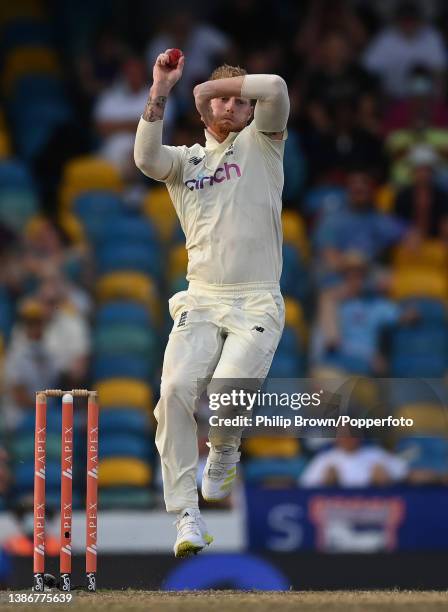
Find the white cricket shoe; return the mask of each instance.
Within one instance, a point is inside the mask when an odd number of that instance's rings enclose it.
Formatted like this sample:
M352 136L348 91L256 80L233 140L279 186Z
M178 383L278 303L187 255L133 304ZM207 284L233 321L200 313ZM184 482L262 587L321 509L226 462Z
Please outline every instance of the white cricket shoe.
M218 447L214 447L207 443L210 449L207 461L203 472L202 485L201 489L204 500L209 501L218 501L223 499L230 493L236 477L236 463L239 462L241 453L237 451L235 447L223 445Z
M207 531L206 525L198 509L186 508L179 514L175 523L177 530L177 538L174 547L174 553L176 557L186 557L197 553L212 542L213 538Z

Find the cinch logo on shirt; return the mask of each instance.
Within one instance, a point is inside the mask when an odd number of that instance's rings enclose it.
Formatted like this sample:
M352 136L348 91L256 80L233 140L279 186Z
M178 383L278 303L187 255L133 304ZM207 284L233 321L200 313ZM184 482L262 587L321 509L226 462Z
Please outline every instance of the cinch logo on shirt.
M206 186L212 186L216 183L220 183L227 180L241 177L241 171L239 165L235 163L230 163L225 162L224 165L217 168L213 175L209 176L200 176L196 179L190 179L184 183L189 190L195 190L202 189Z

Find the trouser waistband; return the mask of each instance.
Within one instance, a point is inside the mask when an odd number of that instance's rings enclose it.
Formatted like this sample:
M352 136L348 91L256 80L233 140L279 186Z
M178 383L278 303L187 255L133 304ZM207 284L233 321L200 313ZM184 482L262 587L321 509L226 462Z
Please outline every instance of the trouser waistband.
M275 293L280 293L280 286L278 282L264 282L242 283L232 284L216 285L194 280L189 282L188 291L192 293L205 293L203 292L219 295L226 295L241 296L256 292L260 292L265 291Z

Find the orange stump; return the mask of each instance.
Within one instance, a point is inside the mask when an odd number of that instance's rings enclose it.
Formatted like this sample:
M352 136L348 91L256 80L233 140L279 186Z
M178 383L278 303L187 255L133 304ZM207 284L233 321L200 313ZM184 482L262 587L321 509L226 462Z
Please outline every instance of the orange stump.
M64 591L71 591L71 567L72 515L72 491L73 459L73 395L66 393L62 399L62 419L61 442L61 502L60 525L60 588Z
M97 551L97 518L98 496L98 410L97 393L91 392L88 398L87 448L87 480L86 503L86 571L87 589L90 591L96 591Z
M35 431L35 450L34 473L34 541L33 560L34 590L40 592L44 592L45 552L45 481L46 459L46 411L47 403L45 394L39 393L36 396Z

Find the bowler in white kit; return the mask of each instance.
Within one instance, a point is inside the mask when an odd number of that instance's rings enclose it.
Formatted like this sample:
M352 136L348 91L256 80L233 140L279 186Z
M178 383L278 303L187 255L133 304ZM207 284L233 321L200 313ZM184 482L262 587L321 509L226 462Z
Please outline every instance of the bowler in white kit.
M198 455L196 411L199 398L208 381L224 379L265 379L284 327L284 305L279 286L282 263L281 199L283 184L283 157L289 106L288 92L284 80L276 75L249 75L241 68L224 65L215 70L208 81L194 87L195 104L205 125L205 145L172 147L162 144L163 115L168 95L182 75L184 56L171 68L168 50L158 56L153 71L153 81L147 105L138 126L134 153L136 165L146 176L165 182L185 235L188 254L188 290L177 293L169 300L169 310L174 323L165 352L159 401L154 412L157 422L156 443L161 459L166 510L177 515L177 537L174 547L175 556L181 557L196 553L213 541L199 512L196 479ZM207 501L220 500L230 493L240 455L241 428L211 428L209 435L210 449L202 480L202 495Z

